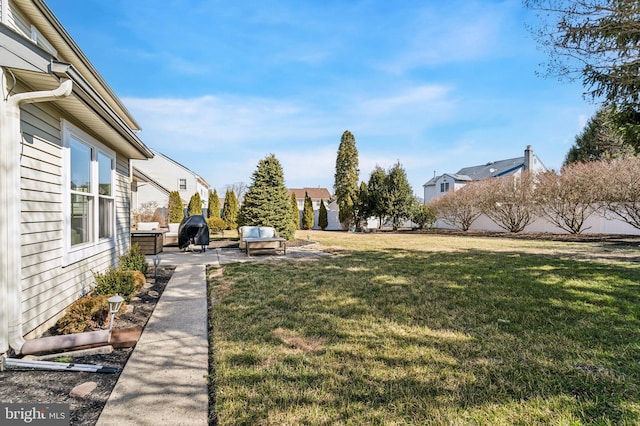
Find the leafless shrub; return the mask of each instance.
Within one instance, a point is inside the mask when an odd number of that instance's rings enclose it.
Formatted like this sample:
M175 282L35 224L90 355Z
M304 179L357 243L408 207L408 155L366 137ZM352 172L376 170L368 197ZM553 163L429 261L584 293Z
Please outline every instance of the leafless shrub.
M437 218L442 220L455 228L465 231L469 230L472 224L481 214L477 204L476 184L466 184L463 188L456 191L451 191L440 197L431 201L430 205L434 211Z
M640 158L636 157L630 157L609 161L602 161L598 166L600 187L601 199L609 212L623 221L640 230Z
M562 168L561 173L549 172L538 175L536 184L535 195L541 214L560 228L572 234L578 234L589 228L584 228L585 221L598 209L599 190L596 183L602 178L594 162L589 163L571 163Z
M140 207L132 212L132 218L134 223L145 222L158 222L162 225L164 218L161 209L158 208L158 203L154 201L141 203Z
M491 219L498 226L510 232L516 233L521 231L535 219L536 207L534 196L534 175L525 172L519 175L502 177L480 181L476 184L477 188L478 205L481 212Z

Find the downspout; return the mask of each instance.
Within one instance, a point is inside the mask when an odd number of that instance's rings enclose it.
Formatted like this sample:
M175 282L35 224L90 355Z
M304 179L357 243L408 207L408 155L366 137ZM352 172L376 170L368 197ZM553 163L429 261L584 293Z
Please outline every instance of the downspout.
M23 104L53 101L71 95L73 84L71 80L65 80L57 88L52 90L28 92L9 95L0 100L4 105L4 116L5 122L0 128L0 135L4 143L0 144L0 169L2 173L3 180L0 186L0 236L2 251L0 255L0 287L4 286L6 294L5 308L8 313L8 344L19 354L24 343L22 316L21 236L20 159L22 137L20 123L20 108ZM7 88L5 75L3 71L3 88Z

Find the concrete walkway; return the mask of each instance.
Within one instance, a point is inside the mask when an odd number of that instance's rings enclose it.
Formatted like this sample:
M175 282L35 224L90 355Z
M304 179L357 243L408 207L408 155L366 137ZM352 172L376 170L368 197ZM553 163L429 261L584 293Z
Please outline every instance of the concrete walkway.
M176 269L155 308L153 313L117 382L99 418L97 425L208 425L208 393L206 377L208 373L208 335L205 265L179 265Z
M328 255L309 246L288 249L286 255L259 255L248 257L236 248L211 249L204 252L182 252L174 248L166 248L157 258L162 266L177 265L174 273L166 287L124 368L97 422L97 426L120 425L184 425L195 426L208 424L208 333L206 266L217 266L228 263L268 261L315 258ZM146 256L152 271L155 256Z

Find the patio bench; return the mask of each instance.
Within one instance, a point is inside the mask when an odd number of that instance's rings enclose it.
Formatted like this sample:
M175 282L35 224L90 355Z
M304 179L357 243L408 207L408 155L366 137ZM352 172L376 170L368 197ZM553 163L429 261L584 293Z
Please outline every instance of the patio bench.
M275 228L266 226L243 226L239 228L239 246L240 250L244 250L249 257L252 250L266 250L281 251L283 255L286 255L286 239L279 237Z

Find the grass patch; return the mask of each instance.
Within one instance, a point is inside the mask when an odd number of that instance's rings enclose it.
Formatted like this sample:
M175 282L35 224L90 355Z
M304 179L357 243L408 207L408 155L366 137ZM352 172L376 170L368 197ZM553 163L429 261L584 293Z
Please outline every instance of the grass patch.
M223 425L239 424L635 424L640 423L640 266L625 258L634 251L621 246L615 254L610 249L588 244L422 235L313 233L312 237L336 254L313 262L281 262L226 265L223 274L210 275L213 370L209 381L213 397L211 420Z

